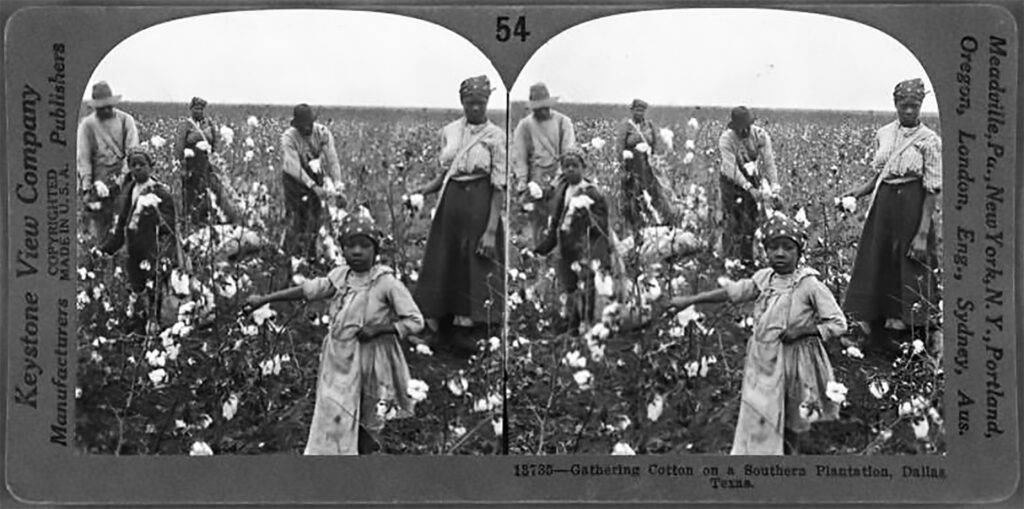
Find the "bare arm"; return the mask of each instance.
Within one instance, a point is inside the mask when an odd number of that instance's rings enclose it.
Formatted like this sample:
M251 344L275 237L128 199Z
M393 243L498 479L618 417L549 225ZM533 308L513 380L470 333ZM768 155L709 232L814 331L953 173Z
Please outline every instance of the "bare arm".
M856 198L860 198L869 194L873 191L876 186L877 181L880 177L880 173L876 173L873 177L866 182L844 194L844 196L852 196Z
M445 176L445 172L443 171L436 175L433 179L423 186L413 191L415 193L426 195L437 193L441 188L443 184Z
M283 301L290 301L301 300L305 298L305 294L301 286L293 286L286 289L264 295L252 295L247 300L247 304L253 308L257 308L269 303Z

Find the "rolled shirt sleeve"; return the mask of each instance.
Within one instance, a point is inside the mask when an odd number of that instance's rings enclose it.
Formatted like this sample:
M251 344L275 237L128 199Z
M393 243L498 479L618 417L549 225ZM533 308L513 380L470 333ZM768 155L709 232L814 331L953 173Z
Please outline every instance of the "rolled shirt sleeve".
M126 113L121 112L125 118L124 124L126 131L124 139L126 144L123 148L125 155L132 149L140 145L140 141L139 132L134 118Z
M770 185L775 186L779 185L778 176L771 137L764 129L758 129L762 139L759 148L759 159L764 162L763 169L763 173L768 179Z
M306 175L301 166L300 156L293 136L291 136L291 129L282 134L281 139L282 168L285 173L297 179L308 187L311 187L311 179Z
M752 279L742 279L738 281L726 281L721 286L726 291L730 301L735 303L746 302L756 299L760 295L760 291L755 283Z
M76 159L77 165L77 170L80 181L80 185L84 188L91 187L93 173L91 151L92 153L92 138L90 134L89 116L78 125L77 142L77 155Z
M922 178L922 184L926 191L930 193L940 193L942 188L941 138L933 133L922 145L921 149L923 161Z
M514 178L517 180L517 184L525 185L530 179L528 163L529 149L527 118L523 118L517 125L514 131L512 147L512 153L509 154Z
M751 186L747 179L740 175L737 165L736 154L732 139L731 130L725 130L719 139L720 167L720 174L732 182L738 185L744 189L749 189Z
M569 150L577 147L577 142L575 130L572 120L568 116L562 115L558 117L562 123L562 131L563 135L561 140L562 144L559 155L565 154Z
M320 300L332 297L336 290L329 277L317 277L319 278L308 279L300 284L304 298L309 301L316 300Z
M491 154L491 162L490 175L492 186L503 191L506 188L508 175L508 155L506 149L505 132L495 126L494 129L495 133L489 137L488 144Z
M326 140L325 154L323 154L327 160L327 174L337 183L341 183L341 171L339 158L336 149L333 134L324 126L321 132Z

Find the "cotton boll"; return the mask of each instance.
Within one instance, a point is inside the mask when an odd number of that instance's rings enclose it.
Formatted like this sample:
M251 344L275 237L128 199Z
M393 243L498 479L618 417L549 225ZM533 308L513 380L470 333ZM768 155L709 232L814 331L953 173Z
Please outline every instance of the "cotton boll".
M664 409L664 397L656 393L652 400L647 407L647 419L653 422L659 421Z
M613 446L612 455L634 455L636 454L632 447L627 444L622 442L618 442Z
M231 145L233 141L234 135L234 131L230 127L226 125L222 125L220 128L220 135L224 141L225 145Z
M826 390L826 396L835 403L841 403L845 402L848 389L844 384L837 382L830 381L827 385Z
M543 196L543 191L539 184L536 183L536 182L530 181L527 186L530 197L535 200L540 200Z
M590 145L594 150L599 150L605 146L606 142L603 138L596 137L591 140Z
M574 380L577 384L581 390L586 390L590 388L593 376L590 371L585 369L577 371L573 375Z
M202 440L193 442L190 448L189 456L212 456L213 452L210 446Z

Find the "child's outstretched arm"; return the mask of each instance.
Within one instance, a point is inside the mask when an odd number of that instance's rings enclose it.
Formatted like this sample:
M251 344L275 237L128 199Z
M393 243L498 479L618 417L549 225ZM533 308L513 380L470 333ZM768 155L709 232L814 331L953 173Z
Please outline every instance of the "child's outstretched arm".
M685 309L692 305L700 303L718 303L725 302L729 300L728 292L723 288L711 290L692 295L678 296L671 298L665 305L665 311L676 311Z
M302 286L294 286L289 288L268 294L262 295L258 294L250 295L246 300L246 310L251 311L271 302L300 300L305 298L305 293Z

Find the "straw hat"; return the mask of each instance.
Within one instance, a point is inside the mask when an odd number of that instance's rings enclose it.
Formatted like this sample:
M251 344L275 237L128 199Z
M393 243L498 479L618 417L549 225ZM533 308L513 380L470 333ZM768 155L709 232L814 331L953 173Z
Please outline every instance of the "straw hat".
M554 106L554 104L558 102L558 97L552 97L550 94L548 89L544 83L536 83L530 87L529 94L529 109L535 109Z
M112 91L108 83L102 80L101 82L95 83L92 88L92 99L84 101L86 104L94 108L99 108L116 105L121 102L122 95L113 95Z

